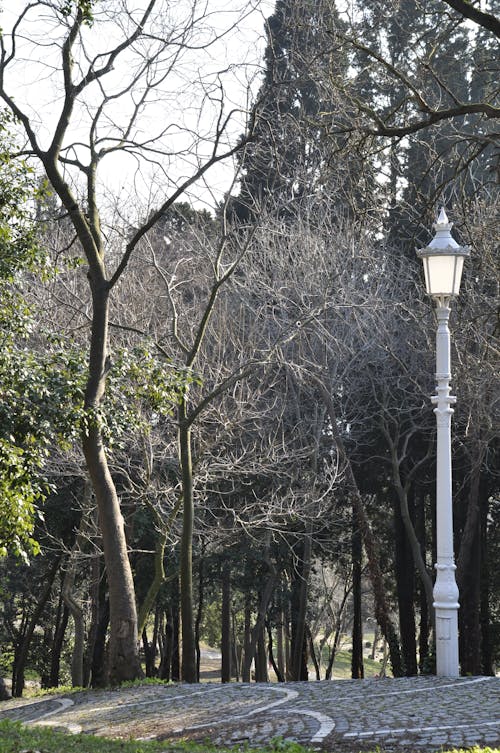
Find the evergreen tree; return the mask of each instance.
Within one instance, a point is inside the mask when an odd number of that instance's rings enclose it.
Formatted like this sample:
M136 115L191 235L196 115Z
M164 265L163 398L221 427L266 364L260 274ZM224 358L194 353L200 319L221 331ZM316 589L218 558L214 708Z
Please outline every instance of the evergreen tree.
M232 210L238 220L247 221L266 208L272 207L281 218L291 218L296 214L298 206L308 202L313 196L317 212L320 196L324 199L323 211L350 211L357 174L353 154L348 162L335 156L341 144L328 138L322 113L336 109L338 105L327 97L326 79L347 76L348 61L340 47L332 47L331 30L341 24L334 1L328 0L277 0L274 12L266 22L267 44L264 63L264 78L258 97L261 104L261 113L254 131L254 137L241 156L242 179L240 195L233 201Z

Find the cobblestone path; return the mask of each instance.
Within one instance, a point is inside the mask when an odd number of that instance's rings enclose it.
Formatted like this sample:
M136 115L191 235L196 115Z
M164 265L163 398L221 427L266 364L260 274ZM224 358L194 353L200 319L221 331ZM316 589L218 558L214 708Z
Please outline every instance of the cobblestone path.
M0 705L0 718L19 719L26 723L47 725L73 733L80 731L109 737L167 740L189 739L202 741L208 739L220 745L255 744L265 743L277 736L336 753L380 747L389 751L438 751L442 748L465 747L476 744L500 746L500 678L462 678L455 680L431 677L414 678L274 684L219 684L146 686L110 691L95 691L34 701L13 699Z

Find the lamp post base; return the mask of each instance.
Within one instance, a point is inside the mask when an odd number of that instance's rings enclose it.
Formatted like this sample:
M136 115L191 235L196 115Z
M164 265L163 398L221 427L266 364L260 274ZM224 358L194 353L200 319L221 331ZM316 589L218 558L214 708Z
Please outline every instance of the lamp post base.
M455 678L459 677L458 636L458 627L457 610L454 608L449 609L441 608L434 602L436 625L436 676L443 677Z
M454 678L459 677L458 631L458 612L459 606L458 599L459 593L455 578L456 567L453 562L435 564L437 574L433 592L434 598L435 620L436 658L436 676Z

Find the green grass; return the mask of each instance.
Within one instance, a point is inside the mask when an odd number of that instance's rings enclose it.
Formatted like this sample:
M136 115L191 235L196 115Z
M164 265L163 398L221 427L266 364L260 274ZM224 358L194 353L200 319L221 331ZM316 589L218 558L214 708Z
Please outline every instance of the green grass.
M124 740L114 740L83 734L71 735L44 727L27 727L18 722L0 721L0 753L227 753L244 750L246 748L219 748L208 742L202 744L186 742L167 742ZM312 750L295 743L276 739L264 748L252 749L252 753L312 753Z
M337 652L333 668L333 675L334 679L351 679L351 653L348 651L342 650ZM379 674L382 666L380 662L366 657L365 656L363 661L364 665L365 677L368 678ZM390 675L390 665L388 664L385 671Z
M45 728L27 727L18 722L2 721L0 725L0 753L226 753L247 750L253 753L312 753L312 749L304 747L296 743L284 741L280 739L271 740L268 746L256 748L219 748L208 742L204 744L196 744L184 742L174 743L147 741L130 741L113 740L82 734L70 735ZM467 753L500 753L500 749L475 747L467 749ZM466 753L465 749L455 750L442 753ZM374 753L384 753L383 749L378 748ZM339 748L335 753L342 753Z

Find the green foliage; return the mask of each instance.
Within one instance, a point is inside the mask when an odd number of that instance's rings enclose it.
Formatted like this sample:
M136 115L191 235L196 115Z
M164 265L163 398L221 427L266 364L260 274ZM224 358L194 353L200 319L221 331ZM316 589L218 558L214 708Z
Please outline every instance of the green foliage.
M0 395L0 493L3 503L0 512L0 556L10 552L25 559L31 554L37 554L39 547L32 537L36 515L41 515L40 507L51 488L44 474L44 467L52 445L69 441L75 437L83 411L83 361L76 351L44 354L9 347L3 349L0 359L0 381L2 388Z
M191 384L200 384L199 377L190 370L175 367L170 363L161 360L146 346L139 346L131 349L124 348L119 351L113 361L108 382L108 389L111 393L110 400L124 399L132 405L132 409L136 410L140 404L156 414L165 416L171 415L172 411Z
M170 743L151 741L133 741L111 740L84 734L70 735L42 728L25 728L19 722L3 721L0 724L0 753L21 753L21 751L38 751L45 753L227 753L231 752L236 753L242 748L222 748L207 742L202 744L185 742ZM255 753L276 753L280 751L287 753L307 753L311 750L296 743L274 740L267 746L250 749Z
M32 169L26 162L15 157L16 145L10 130L14 125L12 116L4 111L0 115L0 280L11 280L19 269L33 268L41 262L42 254L36 240L36 234L32 214L32 200L45 189L38 184Z
M87 24L91 25L93 18L92 8L94 4L94 0L63 0L61 10L63 16L68 17L76 10L82 14L83 21Z
M43 253L36 242L36 231L33 219L33 200L43 192L30 167L16 156L16 144L11 133L13 118L4 112L0 116L0 383L2 387L0 394L0 496L2 503L0 510L0 556L6 554L7 550L26 558L28 552L36 553L38 548L31 535L37 506L43 499L47 490L39 472L47 452L48 439L46 429L50 419L41 418L36 408L47 400L47 392L42 375L34 356L18 346L29 334L31 326L30 312L19 287L19 274L43 268Z
M77 686L65 685L60 685L56 687L40 689L36 688L29 692L24 693L23 697L37 698L56 695L64 695L80 693L89 691L85 688Z
M110 449L123 447L134 429L147 430L152 413L157 416L170 414L184 391L196 378L189 373L167 367L145 348L121 349L110 366L106 396L102 404L91 410L84 410L84 396L86 377L86 363L82 350L61 338L53 338L48 344L51 348L48 354L21 348L5 347L0 357L0 382L3 386L0 396L0 493L3 503L0 512L0 556L9 551L26 559L29 553L36 553L39 549L32 537L35 518L50 489L44 470L52 446L68 448L91 423L97 423Z
M140 687L146 685L161 686L165 686L171 684L170 682L159 678L151 677L146 677L140 679L125 681L119 685L121 688L125 688Z

